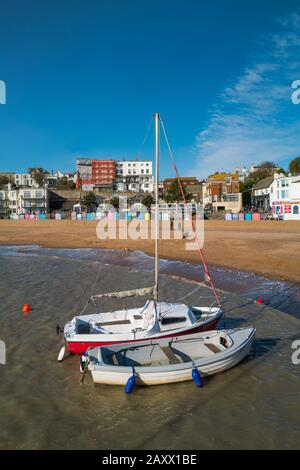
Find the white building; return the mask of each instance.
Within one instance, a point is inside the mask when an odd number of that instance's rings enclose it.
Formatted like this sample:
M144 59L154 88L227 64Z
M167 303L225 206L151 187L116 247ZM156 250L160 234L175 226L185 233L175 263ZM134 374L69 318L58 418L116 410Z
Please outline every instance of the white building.
M129 191L151 193L154 189L154 181L152 173L152 161L134 161L118 160L116 167L116 186L118 191Z
M6 186L8 186L6 190L0 190L0 214L20 214L33 213L37 214L46 212L48 208L48 193L47 188L36 188L34 189L29 187L23 188L12 189L10 184Z
M17 212L18 214L33 213L43 213L47 211L48 205L48 193L47 188L39 188L37 189L26 188L18 190L18 205Z
M32 174L26 173L28 174L15 174L15 181L16 186L21 187L19 186L35 187L39 187L39 186L36 182L31 175Z
M246 167L244 164L242 168L237 167L234 169L234 173L238 173L240 182L244 182L247 177L249 176L250 172Z
M270 191L270 204L272 208L274 215L282 217L285 220L300 220L300 176L290 176L286 177L282 175L275 174L273 183L271 184Z
M17 204L18 200L17 196L18 190L14 189L12 191L11 186L12 185L8 185L8 189L6 190L0 190L0 214L6 214L11 213L16 214L17 212L18 206Z

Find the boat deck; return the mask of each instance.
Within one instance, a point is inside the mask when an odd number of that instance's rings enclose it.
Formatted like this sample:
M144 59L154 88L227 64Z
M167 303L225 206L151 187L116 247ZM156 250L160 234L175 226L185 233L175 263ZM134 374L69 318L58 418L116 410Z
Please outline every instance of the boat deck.
M176 348L171 345L167 346L163 346L156 344L142 347L123 350L117 352L109 350L103 351L102 357L105 364L109 365L134 367L139 366L170 365L194 361L195 360L213 355L227 348L221 345L217 345L212 343L198 342L197 344L193 343L179 348L177 344Z

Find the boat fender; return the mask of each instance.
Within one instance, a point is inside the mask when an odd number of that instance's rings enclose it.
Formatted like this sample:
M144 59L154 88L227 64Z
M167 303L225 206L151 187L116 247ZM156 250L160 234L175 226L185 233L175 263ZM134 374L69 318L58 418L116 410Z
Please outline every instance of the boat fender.
M133 389L134 391L135 383L135 374L133 373L129 378L125 386L125 393L128 394L132 393Z
M203 387L203 381L201 376L197 368L195 367L193 367L192 372L192 378L197 387Z
M80 372L83 373L84 373L87 368L88 358L85 352L80 358Z
M65 345L63 345L59 353L57 360L60 362L64 359L66 349Z

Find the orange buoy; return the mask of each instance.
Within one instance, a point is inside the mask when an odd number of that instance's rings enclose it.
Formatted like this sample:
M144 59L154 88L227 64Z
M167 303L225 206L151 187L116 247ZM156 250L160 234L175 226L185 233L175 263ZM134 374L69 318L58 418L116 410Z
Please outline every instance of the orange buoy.
M258 298L256 301L256 303L260 304L264 304L264 300L262 298Z
M30 312L31 310L31 308L29 304L23 304L22 310L24 314L25 312L26 314Z

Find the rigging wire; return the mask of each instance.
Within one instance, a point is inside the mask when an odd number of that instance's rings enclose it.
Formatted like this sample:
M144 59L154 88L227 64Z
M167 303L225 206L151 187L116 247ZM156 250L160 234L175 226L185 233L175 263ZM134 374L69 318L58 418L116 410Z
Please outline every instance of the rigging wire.
M221 306L221 302L216 290L205 259L196 230L195 224L191 216L191 221L192 227L198 247L200 256L204 269L204 278L209 281L215 297L220 307ZM169 153L173 166L176 176L180 190L181 195L183 199L184 204L187 204L186 198L183 189L180 179L179 173L174 158L169 142L165 129L162 119L160 117L160 120Z
M136 155L136 159L139 159L144 146L148 137L151 126L153 122L153 117L152 115L146 131L144 138L137 154Z

